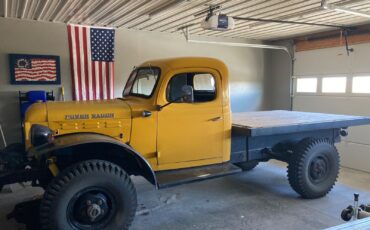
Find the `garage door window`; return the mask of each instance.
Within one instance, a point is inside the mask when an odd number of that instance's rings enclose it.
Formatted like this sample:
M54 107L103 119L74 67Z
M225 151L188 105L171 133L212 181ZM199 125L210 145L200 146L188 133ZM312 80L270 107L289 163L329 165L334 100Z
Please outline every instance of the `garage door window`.
M317 78L298 78L297 81L297 87L296 92L299 93L316 93L317 91Z
M172 77L168 85L166 93L167 95L167 100L170 102L182 102L177 100L182 96L182 87L185 85L189 85L193 87L194 93L194 102L204 102L213 101L216 96L216 91L215 80L214 76L208 73L182 73L176 75Z
M352 93L370 93L370 76L360 76L356 77L353 77L352 84Z
M344 93L346 92L346 88L347 78L345 77L324 77L322 80L322 93Z

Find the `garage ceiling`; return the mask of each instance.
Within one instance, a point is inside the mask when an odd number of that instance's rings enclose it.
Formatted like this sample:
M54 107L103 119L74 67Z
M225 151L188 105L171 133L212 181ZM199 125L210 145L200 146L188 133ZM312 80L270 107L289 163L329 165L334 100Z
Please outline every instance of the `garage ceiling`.
M198 0L0 0L0 17L30 20L45 21L125 28L140 30L179 33L178 28L188 24L197 23L189 28L190 34L213 36L248 38L266 40L274 40L322 31L330 30L329 28L314 26L295 25L259 22L245 21L236 21L235 29L227 32L207 31L200 28L200 22L205 18L206 14L198 15L196 14L207 9L209 5L221 5L221 12L231 16L250 17L308 22L351 25L368 23L370 19L368 18L321 8L321 0L214 0L210 1ZM328 3L367 13L370 11L370 0L329 0Z

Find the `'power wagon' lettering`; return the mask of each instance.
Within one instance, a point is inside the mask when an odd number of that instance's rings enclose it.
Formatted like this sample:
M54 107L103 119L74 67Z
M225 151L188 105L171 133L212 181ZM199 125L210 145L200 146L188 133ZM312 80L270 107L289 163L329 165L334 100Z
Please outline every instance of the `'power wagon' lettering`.
M91 116L88 114L71 114L65 115L65 120L71 120L88 119L97 119L110 118L114 118L114 113L107 113L105 114L91 114Z
M84 119L89 119L89 114L72 114L70 115L65 115L65 120L69 120Z
M92 119L96 119L107 118L114 118L114 113L108 113L104 114L93 114L91 115Z

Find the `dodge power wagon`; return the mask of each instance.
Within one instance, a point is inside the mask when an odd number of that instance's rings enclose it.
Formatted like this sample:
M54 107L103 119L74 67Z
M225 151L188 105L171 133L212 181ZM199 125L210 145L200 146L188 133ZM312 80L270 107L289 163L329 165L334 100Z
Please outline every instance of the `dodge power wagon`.
M143 177L158 189L232 174L253 169L259 162L275 159L288 163L288 179L292 188L304 198L316 198L324 196L331 190L337 179L339 168L339 156L335 146L347 132L349 126L370 124L370 117L312 113L289 111L271 111L231 113L229 93L229 76L227 67L223 62L210 58L191 57L148 61L135 68L129 77L121 97L113 100L56 102L36 103L28 109L24 123L24 149L11 145L2 151L0 157L0 186L13 183L31 181L32 185L44 188L45 192L39 204L39 222L43 229L128 229L134 218L137 204L136 191L129 175L138 175Z

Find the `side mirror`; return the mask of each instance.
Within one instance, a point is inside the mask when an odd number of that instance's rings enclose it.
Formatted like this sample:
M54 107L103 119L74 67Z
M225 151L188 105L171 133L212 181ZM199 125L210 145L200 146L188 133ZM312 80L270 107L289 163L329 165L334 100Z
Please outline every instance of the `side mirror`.
M181 98L183 102L191 103L194 102L194 96L193 87L189 85L183 85L181 89L182 93L182 97Z
M160 111L165 107L173 103L174 102L185 102L190 103L194 102L194 96L193 87L188 85L183 85L181 89L181 96L174 100L167 103L167 104L160 106L161 105L157 105L157 110Z

